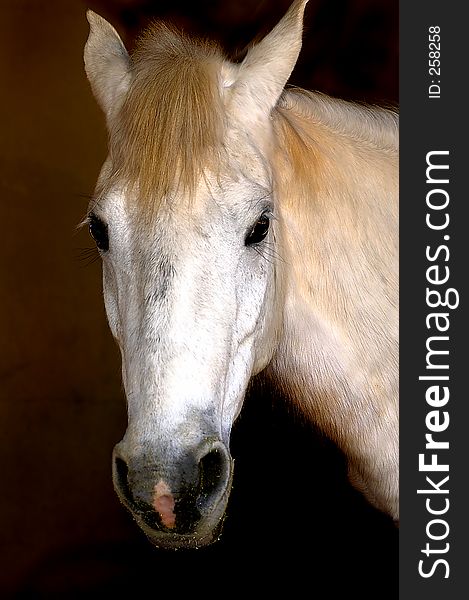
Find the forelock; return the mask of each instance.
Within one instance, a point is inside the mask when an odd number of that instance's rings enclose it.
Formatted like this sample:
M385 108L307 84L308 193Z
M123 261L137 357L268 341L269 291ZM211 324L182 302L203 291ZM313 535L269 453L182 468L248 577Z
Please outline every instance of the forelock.
M222 144L224 125L224 112L221 95L220 76L223 58L216 47L200 41L194 41L160 23L156 23L145 32L132 56L132 83L121 109L110 130L110 155L115 177L135 192L131 196L138 199L146 213L153 212L161 201L177 191L192 196L204 169L216 163Z

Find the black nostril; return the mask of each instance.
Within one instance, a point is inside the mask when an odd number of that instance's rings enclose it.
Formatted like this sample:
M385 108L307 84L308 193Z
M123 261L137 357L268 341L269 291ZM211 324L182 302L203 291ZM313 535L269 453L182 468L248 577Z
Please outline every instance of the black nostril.
M125 461L118 457L115 457L114 464L114 471L115 481L120 491L126 501L130 503L133 501L133 497L130 488L128 480L128 467Z
M180 497L176 502L176 525L179 533L186 533L192 531L194 527L200 519L207 507L214 503L226 486L226 473L229 468L225 455L217 448L213 448L198 461L198 481L196 487L188 486Z
M217 448L214 448L199 460L199 493L203 500L205 500L217 492L224 483L224 474L226 470L225 465L226 460L224 456Z

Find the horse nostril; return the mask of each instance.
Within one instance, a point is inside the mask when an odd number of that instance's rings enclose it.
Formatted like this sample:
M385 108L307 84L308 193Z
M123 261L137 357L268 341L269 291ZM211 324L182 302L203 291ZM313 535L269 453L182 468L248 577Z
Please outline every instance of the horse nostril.
M115 484L119 489L125 500L130 503L134 500L130 488L128 480L128 467L126 462L122 459L118 457L114 457L114 476Z
M223 484L223 487L225 485L226 459L225 457L218 448L214 448L199 460L199 488L200 498L204 501L217 492Z
M228 451L218 442L214 447L213 443L208 451L206 444L200 449L201 453L206 452L195 464L197 468L197 484L193 486L188 486L176 501L175 507L176 519L176 526L179 533L187 533L192 531L201 518L209 515L213 518L220 520L224 506L221 501L230 485L231 465ZM219 512L218 506L222 506L222 510Z

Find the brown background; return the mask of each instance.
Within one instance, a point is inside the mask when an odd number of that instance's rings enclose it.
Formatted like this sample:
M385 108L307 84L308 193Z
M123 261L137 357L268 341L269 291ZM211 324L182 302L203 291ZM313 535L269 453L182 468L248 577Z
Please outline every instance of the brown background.
M106 133L83 72L82 53L87 34L86 6L111 19L130 48L140 28L153 16L169 18L189 31L217 38L231 54L238 57L254 35L265 33L282 15L291 0L208 1L78 0L3 0L0 20L1 94L0 199L1 204L0 301L0 596L25 598L80 597L95 591L126 595L150 589L156 596L166 584L173 594L211 595L258 590L265 595L286 590L291 598L303 594L332 598L358 594L362 598L397 598L397 533L387 519L374 511L347 484L342 456L270 393L251 395L233 434L232 450L236 460L235 484L222 541L201 551L166 553L153 549L120 506L111 487L110 452L125 430L125 406L121 391L119 358L107 328L102 304L99 262L86 266L78 249L92 246L85 231L76 232L105 152ZM397 102L397 2L393 0L310 0L307 9L304 49L291 83L361 101Z

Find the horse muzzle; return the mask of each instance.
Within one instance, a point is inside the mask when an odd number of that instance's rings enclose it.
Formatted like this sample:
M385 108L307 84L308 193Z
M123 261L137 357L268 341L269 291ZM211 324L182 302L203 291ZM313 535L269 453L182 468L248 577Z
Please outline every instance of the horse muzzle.
M115 490L121 501L132 514L143 531L154 545L164 548L181 548L200 547L214 542L220 533L231 487L233 468L233 461L225 444L218 439L207 438L195 450L181 454L177 459L169 459L164 452L159 453L156 449L148 449L136 456L128 456L122 442L113 449L113 479Z

